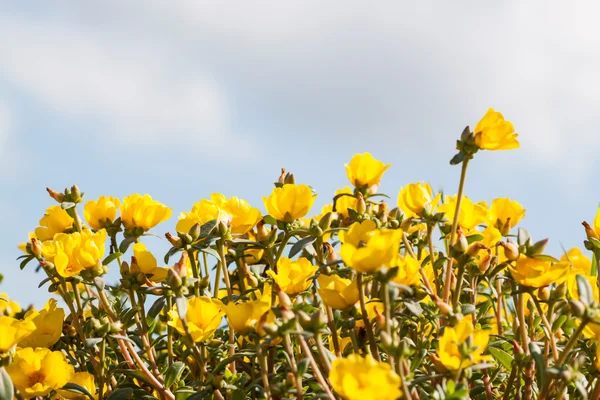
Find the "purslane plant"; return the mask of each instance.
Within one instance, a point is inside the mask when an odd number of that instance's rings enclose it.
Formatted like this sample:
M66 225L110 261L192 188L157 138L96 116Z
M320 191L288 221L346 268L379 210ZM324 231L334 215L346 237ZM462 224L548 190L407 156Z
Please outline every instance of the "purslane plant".
M480 150L507 150L520 147L512 124L491 108L473 129L464 128L451 164L462 165L457 195L435 193L425 181L404 185L393 202L378 189L389 165L367 153L355 155L345 167L350 185L336 191L319 213L312 209L316 196L310 186L296 183L293 175L283 170L271 193L263 198L266 215L243 199L214 194L180 213L172 231L164 234L172 248L160 259L150 249L146 236L160 231L158 226L171 218L172 210L149 195L133 194L122 199L104 196L87 202L77 186L59 192L47 189L54 201L21 248L20 269L37 265L41 283L53 296L42 310L24 309L0 293L0 399L246 399L317 398L340 399L523 399L600 398L600 315L597 260L600 255L600 212L582 235L585 251L575 248L556 258L544 253L548 239L535 241L522 226L526 210L515 200L501 198L478 202L465 195L467 167ZM112 283L104 280L109 269L117 269L121 278Z

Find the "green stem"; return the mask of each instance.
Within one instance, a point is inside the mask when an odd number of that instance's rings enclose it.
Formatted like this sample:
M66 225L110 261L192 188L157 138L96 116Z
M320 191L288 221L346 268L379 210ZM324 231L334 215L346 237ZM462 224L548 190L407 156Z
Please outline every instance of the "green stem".
M391 312L391 304L388 285L387 283L383 283L382 286L384 305L385 326L385 330L389 338L392 339ZM394 357L390 354L388 354L388 361L393 370L395 364Z
M366 307L364 291L363 278L363 274L359 272L357 275L357 283L359 294L360 305L364 323L372 355L376 359L374 360L380 361L379 352L378 353L377 343L374 336L373 329L371 322L368 316Z
M196 297L200 297L200 280L199 267L197 263L196 264L196 259L194 255L194 251L190 248L187 252L192 268L192 272L193 276L196 280L194 284L194 293Z
M461 292L462 292L462 288L465 270L465 265L462 261L459 265L458 270L456 286L456 290L453 294L453 307L454 309L457 305L459 301Z
M341 351L339 339L336 328L333 312L331 307L324 305L327 313L328 323L336 356L337 357L341 357Z
M291 237L287 232L286 232L281 242L273 262L273 266L272 266L275 273L277 273L277 265L278 261L281 257L284 250L287 244Z
M575 345L579 337L582 333L586 326L588 321L584 319L580 324L576 332L572 335L564 348L562 353L556 365L560 367L564 366L567 358L569 354Z
M168 362L169 367L174 363L173 344L173 327L169 325L167 327L167 342ZM172 303L172 299L171 295L166 295L166 306L165 313L168 320L168 311L172 309L173 305Z
M449 244L449 246L453 246L458 226L460 211L460 207L462 200L463 192L466 178L466 174L468 165L470 159L467 158L463 161L462 166L459 187L456 202L455 211ZM450 288L452 273L452 257L449 257L445 273L444 288L444 295L443 297L446 304L449 300L450 292Z
M208 277L210 276L208 264L208 256L206 252L202 252L203 256L203 260L205 275L207 277L208 281L208 290L211 291L210 279Z
M100 342L100 353L99 358L100 356L99 374L98 379L99 379L98 386L99 393L98 396L99 400L103 399L104 378L105 372L104 370L105 366L105 356L106 338Z
M435 253L432 234L433 234L434 226L432 225L427 225L427 229L428 245L430 256L430 260L432 267L434 275L434 284L436 287L436 293L441 293L441 288L437 269L435 267Z

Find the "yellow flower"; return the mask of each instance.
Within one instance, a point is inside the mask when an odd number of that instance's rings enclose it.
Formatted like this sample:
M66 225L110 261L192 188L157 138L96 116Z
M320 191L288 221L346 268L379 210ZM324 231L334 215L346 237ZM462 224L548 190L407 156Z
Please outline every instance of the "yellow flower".
M263 256L264 252L264 248L252 247L246 247L244 251L244 259L247 264L251 265L259 263ZM252 231L247 232L248 240L253 241L257 241L256 234Z
M189 213L181 212L176 227L177 232L184 233L188 233L191 228L196 224L202 225L213 220L221 221L226 220L230 217L224 213L218 205L221 201L213 194L210 199L202 199L193 205L192 209Z
M28 241L19 243L17 247L24 253L28 253L27 248L27 244L31 244L31 239L33 238L37 239L37 238L34 232L29 232L28 237Z
M270 284L265 284L265 286L262 294L258 293L257 300L244 301L236 303L231 302L226 305L226 309L227 319L230 327L241 334L247 334L256 324L271 308L271 296L272 292Z
M349 231L342 231L339 235L343 244L341 248L341 256L345 264L349 267L359 272L369 273L377 270L383 266L389 266L398 254L402 232L399 230L377 229L375 223L371 220L365 220L365 221L351 225Z
M99 398L96 394L96 385L94 375L87 372L76 372L69 382L69 383L73 383L85 388L93 397L95 399ZM58 390L58 395L59 394L66 399L73 400L85 400L89 398L85 395L67 390Z
M195 342L202 342L211 338L216 330L219 326L225 313L225 307L221 301L217 299L202 296L200 297L194 297L187 300L187 304L186 319L192 338ZM185 335L185 331L182 322L179 317L176 305L173 309L168 312L169 318L168 324L176 329L181 335Z
M424 211L431 213L437 204L436 203L440 200L437 195L434 199L432 190L430 185L424 182L420 182L416 183L408 184L400 190L397 204L399 209L403 211L407 218L421 216Z
M521 146L517 139L518 135L514 130L512 123L505 120L502 114L490 108L481 120L477 124L474 131L476 145L481 149L490 150L506 150L518 148Z
M283 291L289 295L295 295L308 289L312 282L311 279L317 271L318 267L313 265L307 258L301 257L294 261L285 257L281 257L277 263L277 273L271 270L267 271L267 273L279 286Z
M120 204L120 200L117 198L101 196L96 200L87 201L84 207L84 217L92 229L97 230L105 228L107 224L111 224L116 218Z
M0 293L0 316L6 316L13 317L17 313L21 311L20 305L16 302L10 299L6 293Z
M41 311L31 310L25 314L25 320L32 321L36 327L35 331L23 339L20 343L20 347L44 347L48 348L55 344L60 338L62 334L63 324L65 313L63 309L56 307L57 303L56 299L50 299Z
M340 328L337 332L338 339L340 348L340 352L341 350L342 354L347 346L352 344L352 340L350 336L342 337L342 329ZM332 353L335 352L335 348L332 335L329 335L328 339L329 347L329 348Z
M514 265L509 265L509 270L515 281L521 285L537 288L547 286L552 283L562 283L568 277L570 266L568 262L554 262L542 260L521 255Z
M355 197L349 196L342 196L336 199L336 211L345 218L349 217L348 209L352 209L356 211L357 205L356 206L357 200ZM347 186L342 189L337 190L335 193L336 196L342 194L353 194L353 190Z
M58 233L62 233L73 225L73 218L68 215L67 211L61 208L61 206L51 206L46 211L46 213L39 222L40 226L35 229L35 236L42 241L50 240Z
M448 326L444 328L443 334L439 341L437 353L442 364L449 370L457 370L489 359L489 356L483 356L482 354L486 349L489 339L489 331L479 330L474 329L472 323L469 319L465 318L458 323L455 327ZM468 357L463 357L459 347L464 345L470 337L471 339L469 353Z
M398 254L393 264L399 267L398 274L394 277L393 282L397 283L402 285L409 286L419 285L421 281L420 268L420 262L415 259L409 255L404 257Z
M505 236L509 233L512 228L516 226L521 219L525 216L525 209L516 201L506 198L497 198L492 201L492 203L489 214L490 216L490 221L492 225L497 227Z
M106 233L104 229L93 233L88 229L84 229L81 233L77 232L66 234L61 233L56 235L52 241L48 241L43 243L42 251L47 260L53 262L58 273L63 277L69 277L77 275L84 269L90 269L100 264L103 257L105 249Z
M571 266L570 273L574 276L578 274L586 276L591 274L591 260L583 254L580 248L574 247L565 254L561 255L560 261L569 262ZM591 285L595 287L598 285Z
M357 303L359 299L358 287L355 280L346 279L338 276L339 275L325 275L321 274L318 278L319 287L318 292L324 304L334 309L345 309Z
M286 184L281 187L274 188L269 197L263 197L263 201L268 213L273 217L278 220L286 222L292 222L297 219L304 217L310 210L316 197L312 192L311 188L306 185Z
M486 202L473 203L468 197L463 196L461 201L458 225L468 232L474 229L474 228L488 220L488 208ZM452 224L455 217L456 200L458 196L446 196L444 204L440 205L437 210L439 212L444 212L449 224Z
M374 159L370 153L366 152L363 154L355 154L352 158L349 164L345 165L347 176L352 185L353 185L357 188L367 187L376 190L384 173L392 164L385 164L378 160Z
M141 272L147 275L152 275L148 278L154 282L161 282L165 280L167 276L168 272L168 268L158 267L157 261L150 251L147 250L144 244L137 242L133 247L134 256L136 260Z
M21 321L8 316L0 316L0 355L9 351L13 347L35 330L35 324L29 320Z
M133 229L137 227L141 228L147 231L171 217L172 210L160 202L153 200L149 194L142 195L138 194L134 194L124 198L123 202L120 206L121 216L122 223L126 229Z
M401 379L391 368L389 364L375 361L372 356L368 355L364 358L357 354L352 354L345 358L337 358L332 363L332 368L330 374L330 381L333 388L340 396L347 400L391 400L401 398Z
M53 352L45 348L25 348L17 350L15 355L13 361L6 369L16 389L27 399L38 396L44 396L48 394L53 390L60 389L71 380L74 374L74 367L70 365L65 356L62 352L58 351Z
M256 208L252 208L246 200L240 199L237 197L230 197L223 206L224 211L231 216L231 233L235 235L243 235L252 229L262 217L260 210Z
M594 227L593 227L596 234L596 236L600 237L600 207L599 207L596 215L594 221Z

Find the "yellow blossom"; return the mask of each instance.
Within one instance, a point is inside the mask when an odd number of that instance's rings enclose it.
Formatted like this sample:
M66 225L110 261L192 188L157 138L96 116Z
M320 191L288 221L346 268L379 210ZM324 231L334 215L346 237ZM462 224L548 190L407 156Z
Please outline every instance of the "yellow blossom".
M341 257L347 266L359 272L369 273L375 271L383 266L389 266L398 254L402 232L399 230L377 229L374 221L370 220L362 221L364 222L352 224L349 231L342 231L339 235L343 244L341 248Z
M6 369L16 389L19 390L22 396L27 399L38 396L44 396L48 394L53 390L60 389L71 380L74 374L74 367L67 360L64 354L59 351L51 351L45 348L24 348L18 350L15 354L13 361Z
M228 322L230 327L241 334L247 334L256 324L271 308L271 296L272 292L270 284L265 284L262 295L259 291L255 300L236 302L231 302L226 305L226 313Z
M76 372L69 382L76 384L84 388L92 395L95 400L99 397L96 394L96 385L94 375L87 372ZM58 390L58 392L63 398L71 400L86 400L89 398L87 396L82 394L71 391L65 390Z
M547 286L552 283L561 283L568 277L570 265L566 262L553 262L525 256L521 255L514 265L509 265L509 270L515 281L521 285L536 288Z
M151 252L147 250L144 244L137 242L133 247L134 256L139 267L141 272L147 275L152 275L148 277L151 281L156 282L161 282L165 280L167 276L168 272L168 268L159 267L156 259Z
M362 154L355 154L349 163L345 165L347 176L352 185L353 185L357 188L361 188L365 187L370 188L375 192L379 184L381 179L386 170L392 165L390 164L385 164L378 160L374 159L370 153L366 152Z
M458 225L467 232L471 231L488 220L488 207L486 202L473 203L468 197L463 196L461 201ZM457 196L446 196L444 200L444 204L440 205L437 210L439 212L444 212L449 224L452 224L455 217L456 202Z
M60 338L62 334L63 324L65 313L62 308L57 308L57 301L54 299L50 299L41 311L32 310L28 311L25 315L25 319L34 322L36 330L19 342L21 347L44 347L48 348L54 345Z
M582 252L578 247L574 247L565 254L561 255L560 261L569 262L571 266L570 273L574 276L578 274L586 276L591 274L591 260L586 256ZM596 286L595 284L592 286Z
M489 217L491 224L499 229L506 236L512 228L516 226L521 219L525 216L525 209L516 201L506 198L497 198L492 201L492 204L490 210Z
M465 318L458 323L455 327L448 326L444 328L443 334L439 341L437 353L441 363L448 369L452 371L485 361L490 358L481 354L486 350L490 335L489 331L481 330L475 330L472 323L469 319ZM461 355L460 347L471 337L469 353L468 357Z
M318 278L319 287L318 292L324 304L334 309L345 309L357 303L359 299L358 287L355 280L346 279L336 275L327 275L321 274Z
M521 146L517 139L518 135L515 131L511 122L504 119L503 115L492 108L490 108L481 120L477 124L474 131L476 145L481 149L490 150L506 150L518 148Z
M237 235L241 235L245 234L253 228L262 217L260 210L256 208L251 207L247 201L236 197L230 197L222 206L225 212L231 216L231 220L230 225L232 234Z
M8 316L0 316L0 355L8 352L13 347L35 330L35 324L29 320L21 321Z
M337 332L340 350L342 354L347 346L352 344L352 340L350 336L342 337L342 329L340 328ZM335 352L335 348L333 340L333 335L329 335L328 340L329 348L332 353Z
M223 221L228 222L230 216L224 213L224 211L218 206L222 201L222 199L213 194L210 199L202 199L198 202L194 204L190 212L181 212L176 227L177 232L184 233L188 233L192 227L196 224L202 225L210 221L215 220L219 222Z
M368 355L364 358L357 354L352 354L345 358L338 358L333 361L329 378L333 389L343 398L347 400L391 400L401 397L401 378L391 368L389 364L376 361L372 356Z
M39 240L44 241L50 240L58 233L62 233L73 225L73 218L59 205L49 207L46 211L46 213L39 222L40 226L35 229L35 235Z
M27 244L31 244L31 240L34 238L37 239L37 238L34 232L29 232L28 237L28 241L19 243L17 247L24 253L28 253L27 248Z
M120 205L120 201L118 198L102 196L95 200L87 201L84 207L84 217L92 229L97 230L105 228L107 224L111 224L116 219L118 210Z
M279 286L287 295L295 295L308 289L312 282L311 279L317 271L318 267L313 265L307 258L301 257L296 260L292 260L282 256L277 263L277 273L271 270L267 271L267 273Z
M286 222L292 222L297 219L304 217L310 210L316 197L309 186L305 185L286 184L281 187L274 188L269 197L263 197L263 201L268 213L273 217L278 220Z
M419 285L421 281L420 268L420 262L415 259L409 255L404 257L398 254L395 261L394 261L393 265L399 267L398 274L393 278L393 282L397 283L402 285L409 286Z
M148 194L142 195L138 194L134 194L124 198L120 207L122 223L126 229L142 228L145 232L171 217L172 209L155 200Z
M88 229L84 229L80 232L76 232L69 234L62 233L55 235L53 240L44 242L43 244L42 251L47 260L53 262L58 273L63 277L69 277L77 275L84 269L93 267L99 265L104 255L105 248L106 234L106 230L100 230L94 233Z
M193 340L195 342L203 342L211 338L216 330L219 326L225 313L225 307L220 300L203 296L191 298L187 300L187 309L185 317ZM173 309L168 312L169 316L168 325L173 327L182 335L186 334L183 324L179 316L176 305Z
M16 302L10 299L6 293L0 293L0 316L6 316L13 317L17 313L21 311L20 305Z
M259 247L251 246L246 246L244 253L244 259L247 264L251 265L259 263L262 258L264 253L264 249ZM256 234L252 230L247 233L248 240L253 241L257 241Z
M436 206L439 200L438 196L434 197L431 187L428 183L422 182L408 184L402 188L399 193L397 206L403 211L407 218L422 216L424 211L431 213Z

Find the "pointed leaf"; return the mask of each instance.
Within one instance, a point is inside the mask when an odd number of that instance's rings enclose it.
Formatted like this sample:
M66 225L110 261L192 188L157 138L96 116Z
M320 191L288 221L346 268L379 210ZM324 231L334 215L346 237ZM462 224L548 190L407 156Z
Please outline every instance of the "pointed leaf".
M593 291L589 282L586 278L581 275L577 274L576 278L579 296L579 300L586 305L591 305L594 301L594 296Z
M315 237L310 236L308 237L307 237L297 241L292 247L288 255L289 258L292 258L308 245L313 243L316 239Z
M117 259L123 255L121 252L116 252L112 254L111 254L105 258L102 262L102 265L108 265L113 261Z
M174 362L166 371L164 375L165 383L165 387L170 387L174 384L180 380L182 374L186 367L186 365L182 362Z

